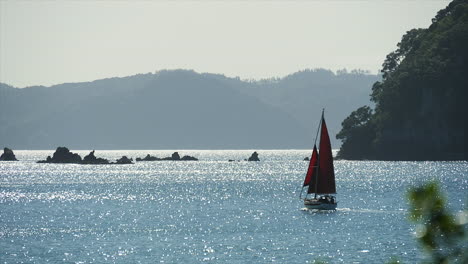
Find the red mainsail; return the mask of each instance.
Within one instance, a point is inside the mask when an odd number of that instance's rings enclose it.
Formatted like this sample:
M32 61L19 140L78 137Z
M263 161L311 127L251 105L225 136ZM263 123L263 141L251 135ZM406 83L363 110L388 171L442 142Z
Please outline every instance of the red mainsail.
M303 185L303 187L310 185L315 183L315 176L317 171L318 161L318 155L316 146L314 144L313 152L310 160L309 165L305 179Z
M331 194L336 193L335 180L332 151L331 146L330 140L327 128L324 117L322 115L322 120L320 137L319 152L319 167L318 172L317 187L315 193L320 194Z

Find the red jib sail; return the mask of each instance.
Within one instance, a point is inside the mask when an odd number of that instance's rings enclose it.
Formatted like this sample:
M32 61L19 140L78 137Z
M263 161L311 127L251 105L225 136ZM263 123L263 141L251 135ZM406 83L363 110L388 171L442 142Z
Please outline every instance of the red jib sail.
M319 161L319 166L317 183L317 187L316 194L329 194L336 193L335 180L332 151L330 140L327 128L324 117L322 116L321 132L320 136L319 153L320 156Z
M314 184L315 180L315 175L317 171L318 161L318 155L316 146L314 144L313 152L310 160L309 165L305 179L303 185L303 187L307 186L311 184Z

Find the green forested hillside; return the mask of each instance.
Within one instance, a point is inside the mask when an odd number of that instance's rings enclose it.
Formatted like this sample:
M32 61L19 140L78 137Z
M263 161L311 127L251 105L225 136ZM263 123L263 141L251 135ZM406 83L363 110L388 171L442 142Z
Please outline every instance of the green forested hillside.
M375 83L372 88L371 99L375 104L374 110L367 106L362 107L351 113L342 123L342 130L337 134L337 138L343 141L339 154L339 158L350 159L408 160L455 160L468 159L468 87L468 0L455 0L444 9L439 11L428 29L414 29L407 32L402 38L395 51L387 55L382 68L382 81Z

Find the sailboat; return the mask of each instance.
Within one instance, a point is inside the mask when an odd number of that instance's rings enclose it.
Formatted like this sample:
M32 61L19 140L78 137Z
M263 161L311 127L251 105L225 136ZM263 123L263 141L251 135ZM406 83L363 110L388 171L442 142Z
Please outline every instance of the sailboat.
M335 198L336 191L335 178L332 153L331 145L329 136L324 116L324 111L323 109L321 119L319 125L311 158L309 164L305 179L304 180L300 197L302 200L302 193L305 187L307 187L307 193L304 199L304 206L309 209L326 210L335 210L337 206L336 196ZM320 131L319 149L317 152L316 144L319 131ZM313 197L309 197L310 194L312 196L313 193Z

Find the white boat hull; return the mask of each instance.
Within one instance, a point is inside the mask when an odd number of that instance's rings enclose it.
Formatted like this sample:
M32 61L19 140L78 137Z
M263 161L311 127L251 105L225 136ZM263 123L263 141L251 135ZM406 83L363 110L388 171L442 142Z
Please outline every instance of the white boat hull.
M320 201L315 199L308 199L304 200L304 206L309 209L324 210L336 210L337 205L336 201L335 203L323 202Z

